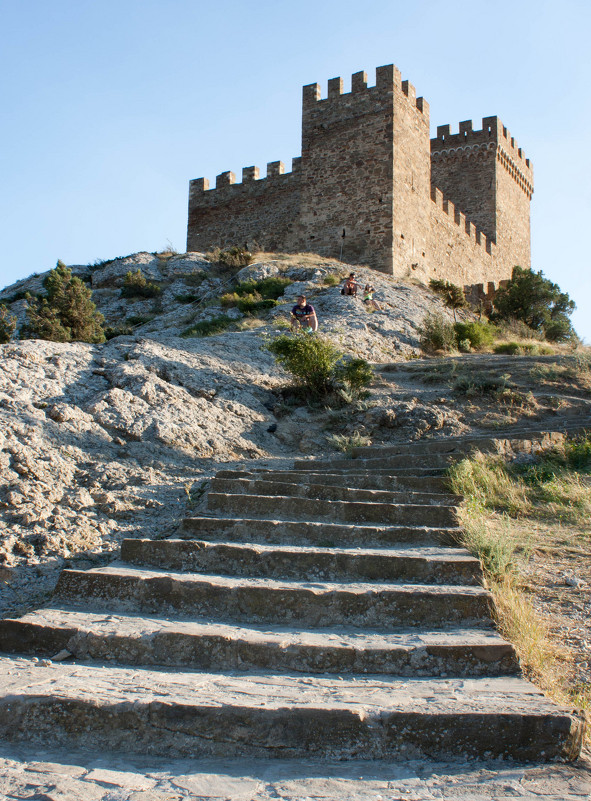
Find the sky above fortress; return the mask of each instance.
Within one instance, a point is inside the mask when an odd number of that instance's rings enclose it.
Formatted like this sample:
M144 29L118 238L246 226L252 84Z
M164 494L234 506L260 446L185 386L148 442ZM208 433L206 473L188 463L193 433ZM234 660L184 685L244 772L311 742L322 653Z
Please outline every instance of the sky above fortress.
M579 307L572 318L578 332L591 344L591 277L588 235L591 212L591 110L590 3L586 0L496 0L441 0L387 1L285 0L218 0L217 4L193 0L0 0L0 102L5 120L0 129L0 234L2 242L0 286L54 266L58 258L69 264L89 263L142 250L160 250L170 242L181 252L185 248L188 180L232 170L240 177L242 166L259 165L264 176L267 161L283 160L289 170L292 157L300 154L301 85L319 81L325 96L327 79L340 75L349 91L351 74L364 69L373 85L376 66L394 62L430 104L432 136L438 125L472 119L477 129L483 116L498 115L534 164L535 192L532 203L532 265L569 292Z

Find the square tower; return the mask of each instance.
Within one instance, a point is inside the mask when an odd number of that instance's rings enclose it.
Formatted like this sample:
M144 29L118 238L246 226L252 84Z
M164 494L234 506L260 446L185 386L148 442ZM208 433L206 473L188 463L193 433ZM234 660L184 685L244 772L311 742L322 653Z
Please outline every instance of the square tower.
M331 79L328 84L328 96L321 100L319 84L306 85L303 90L301 207L297 230L300 248L328 256L354 263L364 263L390 274L405 275L418 254L424 254L429 223L430 182L429 127L428 103L417 97L414 88L408 81L402 81L396 66L388 65L376 69L376 85L368 88L366 72L353 74L351 93L343 93L342 78Z

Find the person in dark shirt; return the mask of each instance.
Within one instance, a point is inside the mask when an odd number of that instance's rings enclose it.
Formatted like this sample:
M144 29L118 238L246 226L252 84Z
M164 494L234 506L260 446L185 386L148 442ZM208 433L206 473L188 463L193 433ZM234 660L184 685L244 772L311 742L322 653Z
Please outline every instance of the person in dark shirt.
M291 312L292 322L292 329L296 330L302 328L310 332L318 330L318 322L314 307L306 302L306 297L302 295L298 297L296 305L294 305Z

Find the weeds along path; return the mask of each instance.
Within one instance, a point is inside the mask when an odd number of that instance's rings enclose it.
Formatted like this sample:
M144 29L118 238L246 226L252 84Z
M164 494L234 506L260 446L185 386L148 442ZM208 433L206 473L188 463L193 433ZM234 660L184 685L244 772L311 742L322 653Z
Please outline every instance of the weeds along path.
M556 448L529 461L508 462L500 456L478 452L452 467L451 486L467 498L460 508L464 545L480 558L495 601L500 629L515 645L527 675L556 699L588 710L591 704L591 539L589 533L591 510L591 440L587 434L557 443Z

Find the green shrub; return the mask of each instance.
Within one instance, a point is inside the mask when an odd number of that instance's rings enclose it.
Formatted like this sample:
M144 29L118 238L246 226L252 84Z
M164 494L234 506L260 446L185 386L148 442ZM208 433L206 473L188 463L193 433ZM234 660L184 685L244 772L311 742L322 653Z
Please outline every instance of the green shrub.
M470 372L466 371L457 375L452 385L453 390L468 397L480 396L492 394L498 394L509 388L509 375L495 376L482 372Z
M9 342L16 328L17 317L11 313L6 305L0 302L0 345Z
M361 359L355 359L348 362L344 361L344 354L327 339L315 334L298 333L294 335L283 334L270 341L266 346L281 366L293 375L298 386L306 391L309 396L316 399L326 397L343 386L348 387L352 394L357 393L362 386L367 386L371 379L371 367Z
M495 338L495 328L488 323L476 321L474 322L455 322L454 329L458 343L468 340L471 349L476 350L480 350L492 346Z
M162 291L161 287L157 284L153 282L149 282L143 274L140 268L135 272L128 271L125 277L124 283L121 292L121 297L128 298L133 298L138 297L147 298L156 297L160 295Z
M358 391L370 384L374 374L372 366L365 360L361 358L353 358L338 366L335 373L338 380L346 384L354 391Z
M338 285L340 282L340 278L336 275L331 273L324 276L323 281L324 286L332 287Z
M427 314L419 328L420 342L422 349L426 351L435 351L439 350L450 351L454 349L456 345L456 338L453 324L446 320L442 315L436 314Z
M516 355L552 355L554 352L553 348L543 345L528 343L508 342L496 345L493 350L495 354Z
M199 322L182 332L180 336L185 338L194 337L201 337L210 336L222 333L235 321L226 315L221 315L210 319Z
M121 324L122 325L110 326L106 326L104 330L106 340L109 340L118 336L129 335L133 333L133 328L131 325Z
M47 293L46 297L29 297L27 310L28 324L21 334L22 338L39 338L58 342L81 341L93 343L101 343L105 341L105 334L103 328L104 317L97 310L91 299L91 291L78 277L72 277L71 271L59 260L55 269L50 271L44 280L43 285Z
M242 313L256 313L267 309L272 308L276 305L276 301L271 299L264 299L257 291L249 294L240 295L236 292L232 293L227 293L221 297L220 302L223 307L237 307Z
M206 254L206 258L210 261L226 267L243 267L252 263L254 257L249 251L244 248L235 246L224 250L220 248L216 248L212 251Z

